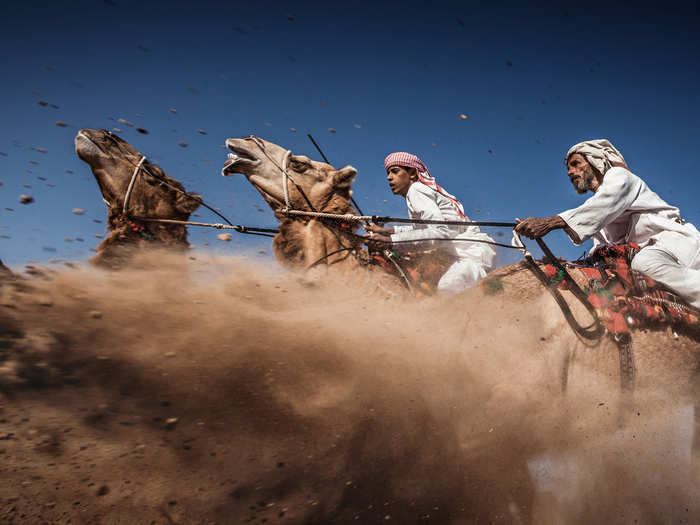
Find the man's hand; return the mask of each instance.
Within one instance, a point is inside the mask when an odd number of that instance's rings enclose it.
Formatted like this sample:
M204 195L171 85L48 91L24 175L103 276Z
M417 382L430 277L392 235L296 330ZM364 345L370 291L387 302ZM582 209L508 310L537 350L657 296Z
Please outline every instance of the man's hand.
M391 247L391 238L388 236L374 233L370 232L368 236L364 237L364 242L368 247L369 249L378 251Z
M554 229L558 229L567 228L567 224L559 215L543 218L528 218L524 220L515 219L518 224L515 228L515 231L519 234L531 239L539 238L544 236Z
M389 235L394 233L394 228L392 227L387 228L379 226L371 222L364 226L363 226L366 231L371 233L385 235Z

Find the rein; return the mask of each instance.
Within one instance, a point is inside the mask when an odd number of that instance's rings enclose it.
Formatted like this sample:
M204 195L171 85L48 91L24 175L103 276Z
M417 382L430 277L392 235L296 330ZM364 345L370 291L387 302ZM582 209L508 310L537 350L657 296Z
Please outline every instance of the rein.
M331 228L330 229L337 235L335 236L342 238L342 236L350 237L351 246L344 246L323 256L305 268L306 272L325 261L333 255L347 251L352 253L358 261L362 262L357 250L362 243L363 237L355 233L350 229L348 224L344 222L338 226L322 219L318 221ZM331 265L341 260L330 263Z
M369 221L377 223L381 223L392 222L397 223L460 226L485 226L514 228L518 223L504 222L466 221L445 221L422 219L408 219L395 217L374 215L337 214L322 212L288 209L281 212L287 215L304 216L341 220L347 222L365 222Z
M310 265L306 267L305 271L308 271L323 262L330 257L338 253L355 250L356 249L355 245L350 247L344 247L333 251L320 258Z
M140 221L183 225L207 227L218 229L225 229L234 230L240 233L270 237L274 237L279 231L279 229L251 227L241 225L237 225L216 223L207 223L191 221L184 221L172 219L160 219L145 217L131 217Z
M605 330L594 307L590 303L586 295L566 269L554 255L541 237L535 240L555 267L561 272L563 277L569 284L569 288L579 302L581 302L593 318L593 322L587 326L582 326L575 318L568 304L561 294L557 287L550 282L531 254L526 250L518 233L513 230L514 244L518 244L530 270L550 293L558 304L567 322L577 336L583 340L593 341L597 344L603 335Z

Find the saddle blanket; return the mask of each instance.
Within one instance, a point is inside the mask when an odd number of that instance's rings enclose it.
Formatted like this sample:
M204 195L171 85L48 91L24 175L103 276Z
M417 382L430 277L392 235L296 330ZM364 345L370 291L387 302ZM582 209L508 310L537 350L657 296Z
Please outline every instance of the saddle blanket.
M457 260L456 256L440 249L421 251L400 251L394 250L383 253L373 253L371 263L380 265L385 271L397 277L406 284L410 284L415 291L427 295L433 295L437 288L438 281L451 265Z
M604 245L584 260L563 264L567 269L579 272L587 281L588 285L583 287L589 302L595 309L601 322L612 335L628 334L634 329L666 325L686 328L700 333L700 310L689 305L681 298L644 274L631 269L630 265L633 257L640 249L638 245L631 243L618 245ZM569 284L563 277L563 273L553 265L547 264L542 268L551 283L561 289L569 289Z

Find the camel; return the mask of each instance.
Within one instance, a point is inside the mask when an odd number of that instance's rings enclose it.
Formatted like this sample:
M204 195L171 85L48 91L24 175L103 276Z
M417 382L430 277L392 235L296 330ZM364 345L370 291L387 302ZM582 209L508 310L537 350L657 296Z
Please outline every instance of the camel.
M280 221L280 232L273 240L275 257L283 266L294 269L304 268L318 261L335 276L352 274L357 278L378 267L366 264L366 258L360 252L361 239L338 226L338 221L323 221L286 215L282 168L286 164L289 204L292 209L309 211L311 205L316 211L342 214L354 212L350 202L351 186L357 172L351 165L337 170L328 164L314 161L304 156L291 154L276 144L254 137L228 139L225 144L231 152L222 170L224 176L242 174L260 193ZM521 318L536 318L536 325L541 326L540 349L543 355L554 356L562 390L572 388L571 379L575 379L577 366L595 370L600 378L613 382L630 382L630 377L623 377L623 356L618 354L618 346L608 337L603 337L595 344L577 339L549 294L524 262L493 270L484 282L498 286L482 286L467 293L487 295L495 290L499 301L524 305ZM670 329L637 331L633 335L631 354L627 354L625 366L636 372L636 387L668 388L692 399L698 399L698 377L700 373L700 345L696 333L676 333ZM591 321L586 310L565 290L565 296L582 326ZM693 446L696 458L700 458L700 432L696 432ZM355 257L348 256L348 251L328 255L347 248L354 248ZM695 409L696 419L700 425L700 409ZM572 271L574 279L582 279ZM696 469L700 475L700 461Z
M188 248L187 231L184 225L138 221L139 217L148 218L174 219L184 221L200 206L201 198L197 193L187 193L180 182L169 176L157 165L150 163L138 150L116 135L106 130L81 129L75 137L75 149L79 158L89 164L107 206L107 222L110 232L96 249L97 253L91 260L92 264L114 268L122 267L138 249L148 246L157 246L183 251ZM124 214L124 200L133 177L133 186L128 202L128 208ZM144 159L139 168L139 162Z
M289 174L288 197L291 208L301 210L310 210L310 204L315 210L339 214L356 213L351 204L351 185L357 174L357 170L349 165L337 170L327 163L314 161L303 155L291 155L285 160L286 151L278 145L258 138L249 137L241 139L228 139L225 146L232 151L222 170L222 175L229 176L238 173L245 175L248 180L260 193L280 221L280 232L273 240L274 254L279 263L289 269L298 269L310 266L335 250L360 246L360 242L350 229L337 227L337 222L291 219L283 214L283 210L286 205L281 172L281 167L284 163ZM345 251L326 258L324 267L354 269L359 262Z

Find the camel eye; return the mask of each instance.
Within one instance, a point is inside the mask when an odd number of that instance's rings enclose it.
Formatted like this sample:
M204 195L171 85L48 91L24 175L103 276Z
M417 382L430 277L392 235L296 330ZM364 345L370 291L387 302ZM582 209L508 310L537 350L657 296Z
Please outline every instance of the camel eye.
M302 173L306 171L311 167L309 163L295 159L290 159L290 165L293 170L298 173Z

